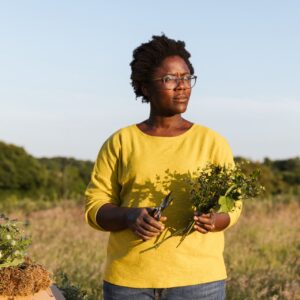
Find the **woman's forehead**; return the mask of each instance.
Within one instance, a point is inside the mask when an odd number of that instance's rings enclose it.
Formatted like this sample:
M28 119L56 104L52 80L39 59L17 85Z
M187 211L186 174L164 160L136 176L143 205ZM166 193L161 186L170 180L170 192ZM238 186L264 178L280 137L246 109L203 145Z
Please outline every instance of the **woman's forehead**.
M179 56L169 56L163 60L159 67L158 67L154 70L154 74L183 74L190 73L189 67L188 66L185 62L184 59Z

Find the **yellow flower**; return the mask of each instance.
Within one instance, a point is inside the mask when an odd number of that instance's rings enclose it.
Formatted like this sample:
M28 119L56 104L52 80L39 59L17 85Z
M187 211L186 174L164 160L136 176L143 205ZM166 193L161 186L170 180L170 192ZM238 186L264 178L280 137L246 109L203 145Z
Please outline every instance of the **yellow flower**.
M6 235L6 239L9 240L11 239L11 235L7 234L9 235Z
M12 246L16 245L16 241L14 240L12 240L11 243L11 245L14 245Z

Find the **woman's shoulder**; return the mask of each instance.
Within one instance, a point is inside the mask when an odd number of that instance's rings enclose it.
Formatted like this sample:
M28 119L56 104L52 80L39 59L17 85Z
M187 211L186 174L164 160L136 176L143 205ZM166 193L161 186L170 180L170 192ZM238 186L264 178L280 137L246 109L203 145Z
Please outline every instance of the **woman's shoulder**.
M103 146L110 144L118 145L122 144L122 141L129 140L131 139L134 134L136 130L136 125L129 125L125 127L123 127L115 131L107 138L103 144Z
M226 140L225 137L218 132L213 129L201 124L194 123L194 132L196 135L200 135L199 134L203 136L203 135L214 139Z
M137 125L134 124L130 125L120 128L112 133L109 137L108 140L112 140L129 137L131 135L136 131L136 126Z
M232 150L229 143L225 137L218 132L212 129L202 125L197 124L196 126L195 124L196 130L194 131L198 131L198 141L202 146L203 147L207 147L207 149L210 149L211 153L211 161L220 164L232 164L233 162L233 155Z
M131 138L132 134L131 133L134 129L134 125L130 125L119 129L115 131L109 136L104 141L99 151L98 156L100 156L107 153L115 153L113 154L119 153L119 151L123 148L126 143L125 141L129 142Z

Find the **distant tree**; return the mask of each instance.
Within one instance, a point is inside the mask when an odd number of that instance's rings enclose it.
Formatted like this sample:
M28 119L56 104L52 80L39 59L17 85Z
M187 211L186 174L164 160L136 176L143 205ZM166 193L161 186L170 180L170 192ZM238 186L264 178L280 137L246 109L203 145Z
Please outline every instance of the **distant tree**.
M24 197L24 196L49 200L65 198L76 198L83 197L85 189L90 179L90 175L93 167L93 162L89 161L78 160L73 158L60 157L48 158L34 158L21 147L0 142L0 199L8 198L13 195L15 197ZM250 161L244 165L244 171L251 172L255 169L260 169L260 182L266 189L266 194L272 195L288 193L300 194L300 157L283 160L272 160L266 157L263 162ZM247 161L242 157L235 157L236 162Z
M46 188L49 190L55 188L56 193L59 198L68 198L73 197L82 196L87 185L90 179L91 171L93 167L93 163L91 161L87 161L77 160L72 158L58 157L52 158L42 158L38 160L44 165L48 172L46 183Z
M11 189L30 190L37 189L43 186L45 182L45 178L46 172L45 168L34 158L26 152L23 148L1 142L0 143L0 189Z
M272 168L273 163L270 159L266 158L263 163L251 161L246 159L242 157L235 157L235 162L242 162L240 161L249 162L244 165L244 171L252 172L256 169L260 170L260 174L259 178L261 183L265 188L265 194L270 195L282 194L289 191L289 187L287 183L283 180L283 174L279 171Z

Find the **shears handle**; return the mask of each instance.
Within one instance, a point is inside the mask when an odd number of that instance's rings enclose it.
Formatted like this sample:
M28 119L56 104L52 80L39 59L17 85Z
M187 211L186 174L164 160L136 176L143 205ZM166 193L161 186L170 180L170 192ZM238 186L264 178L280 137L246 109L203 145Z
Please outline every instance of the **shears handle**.
M151 216L158 220L160 220L161 216L161 208L159 207L155 207L150 214Z

